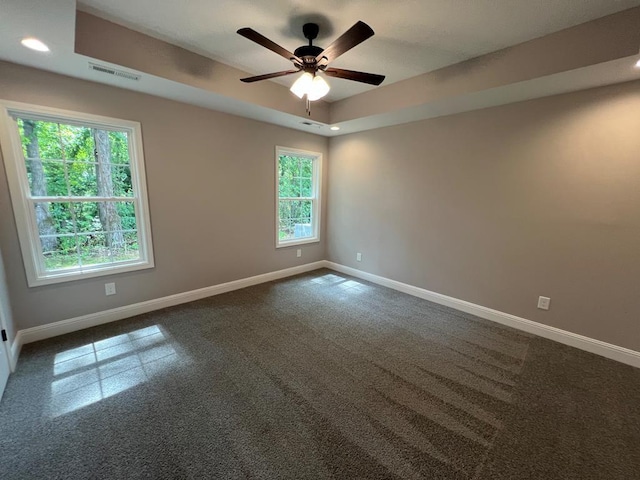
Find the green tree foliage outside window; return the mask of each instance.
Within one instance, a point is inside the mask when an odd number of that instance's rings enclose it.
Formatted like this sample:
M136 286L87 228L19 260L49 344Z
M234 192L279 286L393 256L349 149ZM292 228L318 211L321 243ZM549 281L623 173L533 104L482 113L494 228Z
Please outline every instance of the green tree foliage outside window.
M131 177L128 134L122 131L107 130L25 118L19 118L18 121L31 196L34 201L35 214L46 270L51 271L139 259L138 235ZM40 203L37 197L45 197Z
M313 205L315 192L313 190L314 160L310 158L283 155L279 156L279 203L278 207L279 219L279 240L288 240L309 238L314 236L313 227Z

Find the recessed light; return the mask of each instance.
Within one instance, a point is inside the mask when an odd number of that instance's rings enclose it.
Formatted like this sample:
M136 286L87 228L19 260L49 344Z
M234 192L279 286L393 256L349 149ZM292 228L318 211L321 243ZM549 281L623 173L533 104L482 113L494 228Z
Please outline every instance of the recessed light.
M29 37L22 39L21 44L26 47L36 51L43 52L49 52L50 50L48 46L41 41L33 37Z
M338 126L334 126L330 127L330 130L335 131L341 130L340 129L340 127Z
M640 61L639 59L635 65L636 68L640 68Z

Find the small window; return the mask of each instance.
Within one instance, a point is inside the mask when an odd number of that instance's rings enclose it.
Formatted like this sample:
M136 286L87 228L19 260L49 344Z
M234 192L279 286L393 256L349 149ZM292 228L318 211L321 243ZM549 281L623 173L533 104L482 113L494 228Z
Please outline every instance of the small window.
M283 247L319 241L320 217L320 185L322 156L320 153L277 147L276 152L276 164L277 178L276 182L277 200L276 214L277 230L276 247Z
M140 125L134 122L21 104L2 102L2 126L0 138L28 282L32 286L154 267L144 172L144 164Z

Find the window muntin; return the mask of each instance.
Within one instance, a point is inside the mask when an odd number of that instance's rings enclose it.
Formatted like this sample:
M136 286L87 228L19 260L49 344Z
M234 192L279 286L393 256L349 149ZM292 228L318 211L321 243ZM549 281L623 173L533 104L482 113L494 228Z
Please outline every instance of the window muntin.
M293 149L278 147L276 151L276 170L277 174L276 185L277 198L276 217L276 247L289 246L319 241L319 219L320 207L319 203L322 154Z
M144 164L139 123L27 105L5 103L1 139L28 280L31 286L152 267L153 259L144 174Z

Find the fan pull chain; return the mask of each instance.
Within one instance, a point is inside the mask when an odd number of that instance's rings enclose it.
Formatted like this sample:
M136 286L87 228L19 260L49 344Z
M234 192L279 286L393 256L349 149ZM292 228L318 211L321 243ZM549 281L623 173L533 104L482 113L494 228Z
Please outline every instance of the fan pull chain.
M306 111L309 117L310 115L311 117L311 103L307 95L306 97Z

